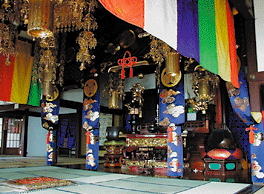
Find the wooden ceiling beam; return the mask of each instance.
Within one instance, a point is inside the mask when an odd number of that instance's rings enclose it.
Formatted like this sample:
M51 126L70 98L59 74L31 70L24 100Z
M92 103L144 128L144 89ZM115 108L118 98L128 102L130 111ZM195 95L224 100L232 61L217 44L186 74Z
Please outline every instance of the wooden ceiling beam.
M4 105L0 105L0 112L11 111L24 110L34 107L32 106L23 104L19 104L15 103L17 104L10 104Z
M234 7L238 10L245 19L253 19L255 18L254 15L253 0L229 0L229 2L231 2Z

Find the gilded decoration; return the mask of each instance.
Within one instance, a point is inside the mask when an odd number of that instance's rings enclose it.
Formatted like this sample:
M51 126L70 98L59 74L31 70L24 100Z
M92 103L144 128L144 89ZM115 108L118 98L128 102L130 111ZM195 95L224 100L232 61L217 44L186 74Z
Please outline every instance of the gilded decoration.
M124 86L124 81L121 79L119 79L119 74L115 72L111 72L109 75L109 79L107 83L104 85L103 90L103 97L106 97L107 93L109 96L109 108L112 109L118 109L119 107L119 99L124 99L126 94L125 95Z
M146 147L144 146L153 147L167 147L167 138L127 138L127 146L135 146Z
M202 111L204 114L208 108L208 104L214 99L214 90L218 87L220 80L218 76L204 69L200 66L195 67L195 72L191 75L193 76L192 81L192 86L194 93L197 96L194 98L188 99L187 103L188 103L191 108L195 111Z
M44 86L44 92L46 96L50 96L55 91L56 93L56 84L63 85L64 70L66 54L65 48L66 46L66 32L79 31L80 35L77 39L80 48L75 61L81 62L80 70L85 69L85 65L86 63L90 64L92 60L95 56L89 54L90 50L95 48L97 41L92 32L94 30L98 27L97 23L93 14L98 4L96 0L5 0L1 2L0 13L0 54L3 54L7 56L6 65L10 64L9 55L16 55L15 43L18 38L20 31L19 27L27 27L27 33L33 37L33 41L36 41L36 48L34 54L35 55L34 68L32 79L35 84L38 79ZM59 33L62 34L60 42L61 48L57 48L58 39L60 38ZM60 73L57 73L57 68Z
M164 162L152 160L144 160L140 161L136 160L137 161L124 159L124 162L126 166L136 166L140 167L144 168L142 167L158 168L167 168L167 164L168 166L167 162Z
M94 96L98 88L97 82L93 79L88 79L90 80L87 80L84 86L84 92L87 97L91 97Z

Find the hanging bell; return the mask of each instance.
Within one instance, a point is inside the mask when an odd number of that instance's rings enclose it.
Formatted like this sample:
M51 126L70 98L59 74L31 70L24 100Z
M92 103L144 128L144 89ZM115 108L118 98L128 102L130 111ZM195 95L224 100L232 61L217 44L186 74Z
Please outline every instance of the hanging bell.
M51 96L53 91L52 82L52 69L51 65L48 65L43 72L44 73L43 80L43 95L47 97L47 96Z
M199 88L198 86L199 99L201 100L208 99L210 96L210 86L207 80L203 78L202 78L198 80Z
M119 102L118 93L117 91L112 91L109 98L109 108L112 109L118 109L119 108L118 103Z
M178 52L172 52L168 54L166 60L166 66L162 72L161 79L163 85L167 87L172 87L178 84L181 79L181 75L179 59L180 55Z

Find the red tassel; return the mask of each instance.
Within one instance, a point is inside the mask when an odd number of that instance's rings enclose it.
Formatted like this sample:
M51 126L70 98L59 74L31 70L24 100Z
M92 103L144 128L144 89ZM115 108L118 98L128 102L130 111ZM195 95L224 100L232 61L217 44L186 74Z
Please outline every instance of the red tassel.
M250 144L254 144L254 138L255 134L253 130L250 130L249 135L249 142Z
M121 79L125 79L125 73L124 68L122 68L121 73Z
M132 65L131 63L130 70L130 76L132 79L133 75L133 70Z
M245 129L247 131L249 131L249 142L250 144L254 144L254 139L255 135L254 130L258 130L259 129L252 126L254 125L250 125L250 127Z
M173 131L172 127L170 127L166 130L169 131L168 138L168 142L170 142L170 144L173 140L172 129Z
M50 135L50 131L48 131L47 138L47 144L49 144Z
M90 131L89 131L86 133L87 137L87 142L85 143L90 144Z

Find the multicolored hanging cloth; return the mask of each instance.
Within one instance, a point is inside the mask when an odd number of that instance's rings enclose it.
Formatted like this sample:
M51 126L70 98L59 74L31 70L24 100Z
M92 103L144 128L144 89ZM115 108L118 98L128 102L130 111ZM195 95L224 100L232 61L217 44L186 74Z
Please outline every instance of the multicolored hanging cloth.
M38 80L37 78L33 79L35 73L36 74L37 74L38 68L38 61L37 57L34 57L33 61L32 74L30 88L28 99L28 104L34 106L40 106L41 97L42 89L42 85Z
M232 82L235 87L239 88L238 80L238 76L236 56L236 48L233 16L227 0L165 0L136 0L132 1L128 0L99 0L104 7L114 15L127 22L140 27L149 33L165 42L184 56L194 58L206 69L211 72L221 76L226 81Z
M33 62L33 58L31 55L31 49L32 45L26 42L21 41L17 40L16 47L17 52L17 56L9 55L10 63L6 63L8 56L1 54L0 57L0 100L2 101L13 102L23 104L27 104L28 100L30 86L32 66Z

